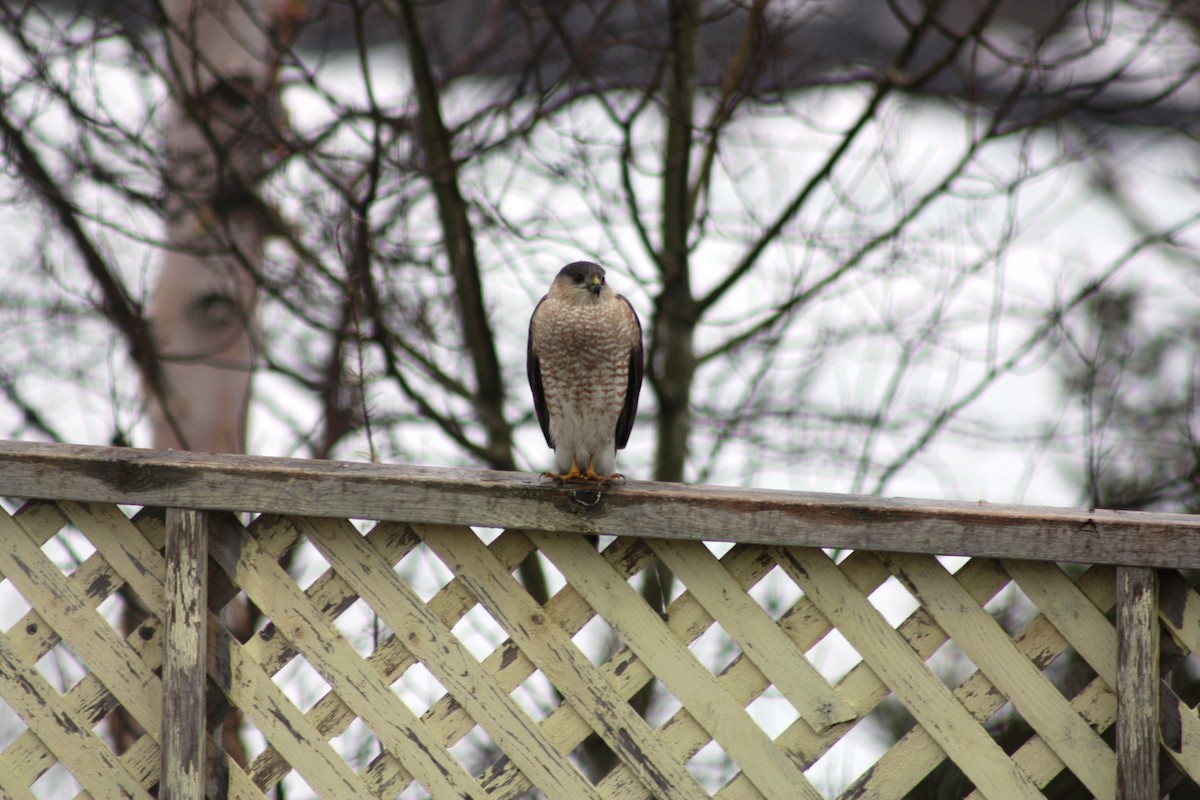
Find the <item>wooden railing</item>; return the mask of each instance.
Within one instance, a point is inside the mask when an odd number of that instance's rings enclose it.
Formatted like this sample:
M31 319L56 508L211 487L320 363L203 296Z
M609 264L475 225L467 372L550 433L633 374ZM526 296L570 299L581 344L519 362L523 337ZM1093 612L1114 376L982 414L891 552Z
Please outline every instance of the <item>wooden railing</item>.
M1041 790L1066 771L1098 798L1158 798L1160 752L1186 781L1200 778L1200 720L1160 676L1159 636L1169 637L1179 658L1200 649L1200 597L1179 570L1200 568L1200 519L1189 516L944 503L632 482L600 492L542 485L534 475L0 442L0 492L17 511L0 515L0 590L23 596L30 610L0 635L0 699L23 725L0 751L0 796L29 799L48 770L61 764L93 798L264 797L292 772L322 798L396 797L735 798L902 797L949 759L966 778L965 795L1001 799L1043 797ZM835 790L812 767L876 712L899 704L916 720L909 731ZM210 732L236 708L265 744L242 765L225 755ZM220 611L241 592L270 620L246 642L231 636ZM665 566L678 578L679 591L659 614L634 590L640 572ZM519 564L537 551L560 588L542 605L513 576ZM576 763L580 746L595 733L613 751L615 767L593 783ZM69 649L84 675L71 686L56 686L36 665L60 645ZM103 720L119 707L145 732L118 755L106 742ZM298 702L276 678L299 661L320 678L320 696ZM498 635L489 652L473 653L459 623L481 608ZM132 632L114 628L101 606L117 592L147 614ZM418 591L401 566L419 550L446 575L433 589ZM305 586L278 564L282 553L302 546L324 570ZM1025 722L1032 734L1005 751L985 725L1000 713ZM405 686L418 663L439 687L419 714L404 701ZM574 638L597 618L616 634L617 647L589 656ZM970 670L949 685L929 659L950 641ZM628 700L650 683L672 700L656 718L636 714ZM356 636L338 623L356 603L379 618L379 636ZM349 760L337 741L354 725L367 729L378 749ZM851 659L834 671L813 654L835 630ZM68 564L48 554L43 545L59 539L95 550ZM513 693L538 675L552 687L533 710ZM709 664L697 642L715 634L729 643L727 660ZM698 770L695 754L717 750L728 772ZM885 584L911 600L910 614L884 607ZM461 743L470 739L487 758L465 764ZM992 613L1019 593L1025 615ZM611 534L601 553L582 534ZM774 697L768 726L755 704ZM1065 684L1055 664L1078 662Z

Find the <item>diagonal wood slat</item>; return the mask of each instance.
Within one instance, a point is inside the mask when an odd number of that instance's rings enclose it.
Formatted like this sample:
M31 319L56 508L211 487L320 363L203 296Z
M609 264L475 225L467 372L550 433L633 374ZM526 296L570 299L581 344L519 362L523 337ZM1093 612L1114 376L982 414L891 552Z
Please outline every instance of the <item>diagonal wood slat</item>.
M91 730L89 725L75 714L41 675L15 652L6 636L0 633L0 693L49 747L94 796L109 798L127 798L131 800L150 800L150 796L124 768L108 748Z
M854 648L871 661L873 670L887 683L912 714L987 797L1002 800L1006 798L1041 798L1041 793L1026 774L1018 769L996 743L976 723L953 695L926 666L872 605L860 595L823 552L799 548L779 549L780 562L793 578L839 628Z
M110 507L76 507L71 504L63 504L68 518L87 532L97 546L97 556L107 553L114 563L121 564L120 572L144 570L146 561L152 559L144 552L139 552L139 545L124 543L122 537L127 539L132 527L127 519ZM1046 761L1047 749L1044 742L1039 739L1032 742L1024 747L1014 759L1023 765L1028 764L1032 770L1039 773L1039 784L1045 783L1046 778L1040 778L1042 774L1054 775L1061 766L1061 762L1057 762L1051 752L1049 756L1050 761ZM1071 591L1079 597L1068 598L1068 602L1076 602L1078 598L1084 596L1055 567L1055 572L1051 573L1050 581L1059 583L1059 591L1048 590L1043 587L1044 579L1040 579L1031 584L1034 588L1033 593L1048 599L1060 594L1063 586L1071 587ZM1111 700L1111 695L1103 690L1102 686L1098 692L1087 691L1079 694L1072 705L1084 704L1080 707L1095 708L1100 708L1093 705L1095 700ZM136 579L132 585L136 586L135 590L151 604L157 602L161 596L161 587L154 583L137 585ZM863 584L856 583L864 593L869 593L884 575L878 570L866 570L875 576ZM764 687L770 685L770 680L762 676L760 671L754 668L752 661L742 656L734 663L743 665L745 669L749 669L758 673ZM344 590L340 594L341 599L334 601L323 601L327 603L331 602L330 611L345 606L347 598L358 596L352 593L347 595ZM1096 723L1097 716L1087 711L1081 711L1085 719L1102 728L1106 726L1102 722ZM709 618L698 626L693 625L692 635L704 629L705 625L710 624L714 619L709 615L705 615ZM1015 567L1011 564L1005 564L1013 573L1021 574L1022 567L1027 566L1026 562L1020 562ZM336 573L331 572L326 574L320 582L322 586L331 585L331 579L336 578ZM288 648L286 637L273 637L269 641ZM1090 595L1083 609L1092 608L1094 614L1099 615L1100 611L1092 602ZM57 526L51 522L46 525L41 534L42 538L52 534L48 533ZM913 635L917 636L914 642L922 640L920 632L927 629L918 625L913 631ZM872 559L865 555L860 558L855 558L849 563L870 563ZM107 560L101 558L97 563L96 556L89 562L102 564L105 569L112 569ZM763 564L750 575L762 575L765 569L769 568L769 564ZM501 567L509 577L507 580L511 581L511 563ZM975 561L963 572L969 572L976 566L984 564L988 562ZM672 749L678 759L686 756L687 750L680 751ZM1044 571L1045 567L1041 565L1035 565L1032 569L1033 574ZM464 534L473 537L473 534L462 529L454 529L460 534ZM618 786L611 777L606 784L610 787ZM804 725L804 719L799 719L792 728ZM52 520L53 514L41 514L45 520ZM309 594L310 602L315 602L315 595L311 589ZM720 796L741 796L723 791ZM320 740L320 735L313 734L313 742ZM785 615L785 619L795 612L799 611L799 606L787 615ZM819 735L816 731L809 730L808 736ZM1023 578L1028 584L1031 578L1025 573ZM262 681L263 685L270 685L264 675ZM1063 614L1064 610L1056 607L1056 613ZM747 698L740 701L744 703L753 697L753 694ZM673 725L663 730L679 729ZM703 607L691 600L697 609ZM819 624L823 618L819 616L815 618ZM1035 763L1042 763L1042 767L1035 767ZM814 641L819 639L822 634L818 633ZM826 622L823 629L828 631L828 626ZM701 736L700 743L706 740L705 737ZM695 745L691 745L691 752L694 752ZM855 574L857 570L851 570L849 574ZM804 600L801 605L807 605L808 601ZM743 597L748 597L740 588ZM994 586L994 582L989 582L988 586ZM750 562L754 561L756 557L751 557ZM568 745L555 745L563 748ZM518 655L521 651L512 651ZM836 735L830 741L836 741ZM298 652L292 649L287 652ZM509 663L513 663L511 659L507 659ZM514 563L518 559L511 559ZM739 583L739 587L746 584ZM382 536L376 538L383 540ZM481 547L476 540L476 545ZM983 598L978 600L983 603ZM781 737L781 742L786 737ZM32 510L27 514L33 514ZM1101 713L1098 717L1104 717ZM860 669L857 673L862 674ZM159 557L156 553L154 557ZM81 570L86 568L81 566ZM724 673L721 677L726 677ZM281 650L280 655L284 654Z
M943 755L931 736L923 727L917 727L897 741L872 769L855 784L856 795L866 798L903 796L942 761ZM1022 653L1040 667L1045 667L1063 652L1068 642L1043 616L1031 621L1014 639ZM1003 706L1007 698L995 688L983 673L977 671L955 689L954 694L979 722L985 721ZM1039 737L1035 737L1021 747L1014 758L1039 785L1047 784L1063 769L1063 763ZM1115 600L1112 571L1104 568L1094 568L1080 578L1080 587L1091 601L1104 608L1111 607ZM1074 700L1084 703L1095 716L1088 719L1104 730L1115 718L1115 695L1101 683L1094 682L1088 689L1095 697ZM970 588L969 574L975 568L989 562L974 560L955 576ZM971 594L978 603L987 599L976 590ZM925 658L930 651L917 651ZM977 798L981 796L977 792L970 796Z
M457 761L444 750L427 728L361 659L344 637L312 607L298 587L253 539L231 527L225 529L226 536L214 535L212 553L215 560L274 621L283 633L295 643L301 640L312 640L304 651L307 659L355 712L368 723L388 748L394 751L431 793L483 799L484 795L480 787Z
M626 648L621 648L599 669L624 699L628 699L655 677L654 673ZM667 625L680 641L686 644L698 637L713 621L686 592L670 604L667 610ZM542 723L545 728L565 750L575 747L591 733L592 728L570 703L558 706ZM569 583L546 606L551 618L570 634L576 633L595 612ZM603 557L622 578L627 578L648 564L653 553L639 540L617 540L603 552ZM724 563L748 587L761 577L769 567L758 548L738 546L725 556ZM606 797L645 797L644 782L624 763L618 765L599 785ZM497 797L519 797L527 788L511 778L509 769L502 762L485 775L485 785L494 790ZM663 741L681 762L691 757L710 739L698 724L694 728L701 733L692 741L674 735L675 731L664 728Z
M671 636L664 623L625 581L614 581L611 570L582 538L556 536L541 532L529 532L529 536L595 609L616 629L643 661L649 665L671 692L708 731L727 753L736 760L753 783L767 797L819 797L798 766L773 744L742 708L701 664Z
M309 726L301 714L261 668L248 656L220 621L210 612L208 616L207 665L208 673L234 700L237 705L250 713L268 738L287 750L292 764L316 790L334 795L352 793L363 796L368 793L367 787L331 749L317 731ZM165 562L163 556L141 537L119 536L117 521L110 510L76 508L70 511L101 547L110 546L111 563L139 596L161 607L164 602ZM216 660L223 653L229 661L228 674ZM88 525L85 519L92 514L103 523L95 526ZM121 545L112 548L118 538Z
M899 797L909 791L944 759L944 753L924 728L918 726L903 737L852 787L853 797ZM895 629L923 660L929 658L948 638L923 608L918 608ZM854 667L839 685L839 690L862 708L874 707L888 697L890 691L866 660ZM839 741L848 728L836 727L819 735L800 718L777 740L804 755L806 763L811 763ZM870 595L890 574L875 554L856 550L837 566L864 596ZM1007 583L1007 578L996 562L986 559L974 559L960 571L961 580L977 601L983 603L995 595ZM820 627L812 631L812 636L821 637L833 628L822 614ZM807 597L799 607L811 607L813 615L820 612Z
M45 555L10 515L0 510L0 535L4 540L4 547L0 547L0 575L6 576L39 611L62 638L103 680L137 721L157 740L161 726L161 681L126 645L110 625L96 612L84 593L71 582Z
M551 758L554 747L511 698L500 689L448 627L444 626L348 523L327 521L302 520L302 528L330 563L354 585L359 594L373 604L384 620L403 641L406 647L422 660L438 679L530 778L546 792L558 796L597 797L595 790L568 760Z
M1194 780L1200 781L1200 718L1198 712L1176 695L1174 691L1164 685L1160 686L1163 748L1175 764ZM1159 621L1174 640L1192 653L1200 653L1200 596L1178 572L1164 571L1159 575Z
M10 769L7 764L0 762L0 796L17 800L36 800L36 796L28 789L26 783Z
M1069 579L1057 565L1037 562L1008 560L1003 563L1005 570L1011 575L1028 598L1111 688L1115 689L1117 676L1117 639L1116 628L1084 591Z
M1080 716L1071 709L1067 700L1026 657L1021 654L1009 636L989 614L973 602L968 594L932 556L909 554L887 554L885 561L968 656L1009 699L1017 710L1047 742L1096 797L1106 799L1116 797L1116 755Z
M742 590L702 543L650 539L650 545L654 551L741 647L744 652L819 732L836 723L858 718L855 709L832 688L759 605Z
M93 672L70 689L64 699L70 710L92 726L116 706L116 700ZM103 557L100 551L88 558L68 579L83 588L93 607L122 585L122 579ZM54 763L54 758L33 731L27 731L4 752L4 758L18 764L29 783ZM159 781L159 746L152 738L143 736L119 759L143 787L148 788ZM59 641L57 636L43 636L40 631L53 632L32 610L14 629L16 635L10 641L31 663ZM125 642L152 670L162 663L161 626L152 618L131 631ZM66 519L62 509L56 506L33 515L25 513L31 506L26 506L14 518L38 543L46 538L50 528L31 526L31 518L48 521L53 517ZM227 761L226 768L230 775L229 798L261 800L262 796L246 779L238 768ZM140 514L136 523L136 531L146 537L147 541L161 545L163 534L161 519L152 515ZM89 507L89 511L101 511L106 508L117 515L109 520L124 516L110 507ZM92 797L86 790L78 797L87 800ZM220 752L214 747L209 747L210 752ZM85 523L85 531L93 529ZM86 516L76 515L78 521Z
M485 548L472 531L459 527L426 525L417 527L425 541L454 572L461 577L521 648L550 679L577 711L639 779L650 794L675 798L701 798L709 796L670 751L658 739L628 703L578 649L564 630L546 617L543 610Z

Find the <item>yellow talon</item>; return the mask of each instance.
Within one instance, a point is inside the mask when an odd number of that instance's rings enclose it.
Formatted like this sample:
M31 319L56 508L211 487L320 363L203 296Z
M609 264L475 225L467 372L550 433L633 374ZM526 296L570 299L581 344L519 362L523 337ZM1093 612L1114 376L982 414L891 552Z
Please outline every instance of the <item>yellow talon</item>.
M608 480L596 473L592 465L589 465L588 469L582 475L582 480L597 482L603 482Z
M593 464L589 464L586 470L581 470L573 459L570 468L565 474L559 474L549 471L541 473L542 477L551 479L558 482L577 482L600 483L625 482L625 476L617 472L607 476L603 476L596 472Z

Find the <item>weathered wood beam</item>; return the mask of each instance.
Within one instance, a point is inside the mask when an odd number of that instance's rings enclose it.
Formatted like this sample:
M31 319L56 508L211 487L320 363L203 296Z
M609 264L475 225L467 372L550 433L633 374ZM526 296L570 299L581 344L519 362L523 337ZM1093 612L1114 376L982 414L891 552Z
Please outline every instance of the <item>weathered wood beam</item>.
M169 508L166 515L165 640L163 679L163 726L160 795L161 800L203 800L205 793L206 760L205 755L206 622L207 614L208 517L207 512Z
M159 506L520 528L567 532L996 557L1153 567L1200 568L1200 516L947 502L632 481L612 487L566 487L540 483L537 474L35 443L0 441L0 496L115 502Z
M1159 650L1158 583L1156 570L1140 567L1122 567L1117 569L1116 618L1118 635L1117 724L1118 797L1122 800L1157 800L1161 795L1159 779Z

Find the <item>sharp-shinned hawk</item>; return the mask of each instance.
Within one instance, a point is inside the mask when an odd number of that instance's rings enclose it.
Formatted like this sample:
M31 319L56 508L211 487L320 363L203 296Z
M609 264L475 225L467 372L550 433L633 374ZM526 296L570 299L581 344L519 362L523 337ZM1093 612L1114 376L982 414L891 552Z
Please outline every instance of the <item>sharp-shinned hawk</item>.
M527 352L527 370L537 416L549 446L555 450L555 471L545 475L564 481L609 481L623 477L616 470L616 450L626 447L635 419L644 367L641 325L632 305L605 282L605 270L597 264L582 261L569 264L560 271L534 311L530 322Z

